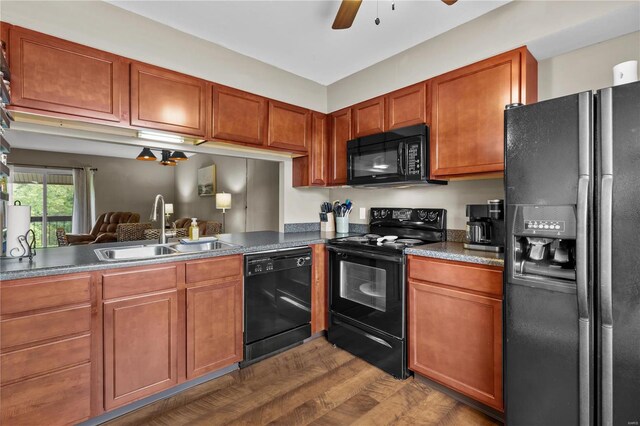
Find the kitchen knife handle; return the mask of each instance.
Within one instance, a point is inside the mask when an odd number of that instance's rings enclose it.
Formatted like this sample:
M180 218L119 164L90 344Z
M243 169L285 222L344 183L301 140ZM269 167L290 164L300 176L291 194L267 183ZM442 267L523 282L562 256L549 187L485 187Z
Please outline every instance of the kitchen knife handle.
M601 181L600 202L599 269L601 329L601 387L602 391L601 402L601 425L606 426L613 426L613 323L612 300L612 213L613 191L613 133L612 88L600 90L600 103L601 157L600 161L602 177Z

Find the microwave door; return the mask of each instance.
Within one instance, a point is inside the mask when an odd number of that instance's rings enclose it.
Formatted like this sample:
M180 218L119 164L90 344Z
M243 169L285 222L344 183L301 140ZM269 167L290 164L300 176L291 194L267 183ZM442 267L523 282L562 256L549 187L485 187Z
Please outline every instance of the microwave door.
M349 149L349 184L373 184L389 182L394 182L404 180L404 171L405 166L404 155L404 144L396 142L384 142L362 146L356 146Z

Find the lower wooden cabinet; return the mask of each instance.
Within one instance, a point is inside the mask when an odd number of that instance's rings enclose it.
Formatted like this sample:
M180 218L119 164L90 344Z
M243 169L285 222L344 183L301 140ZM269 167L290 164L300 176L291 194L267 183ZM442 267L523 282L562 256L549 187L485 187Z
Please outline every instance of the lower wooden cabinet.
M107 411L171 387L178 383L178 303L177 290L104 302L104 406Z
M468 266L465 275L460 275L464 263L435 261L409 257L409 277L417 275L411 272L424 265L435 267L429 270L441 269L443 274L425 274L420 281L410 277L408 286L408 325L409 369L498 410L503 411L502 366L502 300L494 295L478 292L473 284L484 269L475 265ZM446 280L455 275L462 281L457 286L429 281L434 278L440 282L439 276ZM494 279L500 283L502 274L498 273ZM497 267L487 267L493 272L499 272ZM481 275L480 282L486 278Z
M237 279L232 281L200 286L187 289L187 331L186 336L187 342L187 379L191 379L241 361L243 357L242 312L242 303L243 281Z
M328 256L325 244L315 244L311 246L312 250L312 264L313 262L312 277L311 308L311 332L316 333L328 329L328 278L327 274L328 262Z

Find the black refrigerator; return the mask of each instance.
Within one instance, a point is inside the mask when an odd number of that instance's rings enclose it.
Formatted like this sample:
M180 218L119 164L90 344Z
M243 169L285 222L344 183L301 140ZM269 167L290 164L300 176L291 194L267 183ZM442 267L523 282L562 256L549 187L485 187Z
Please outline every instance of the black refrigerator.
M505 110L505 153L506 219L504 340L506 425L640 425L640 81L593 92L586 92Z

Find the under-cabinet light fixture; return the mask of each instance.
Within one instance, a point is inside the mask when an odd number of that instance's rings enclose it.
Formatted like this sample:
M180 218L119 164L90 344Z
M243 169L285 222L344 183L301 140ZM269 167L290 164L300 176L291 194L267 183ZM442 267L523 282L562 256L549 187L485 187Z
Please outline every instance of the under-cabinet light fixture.
M142 130L137 132L138 138L155 141L161 142L176 143L184 143L185 141L184 137L177 135L164 133L152 132Z

